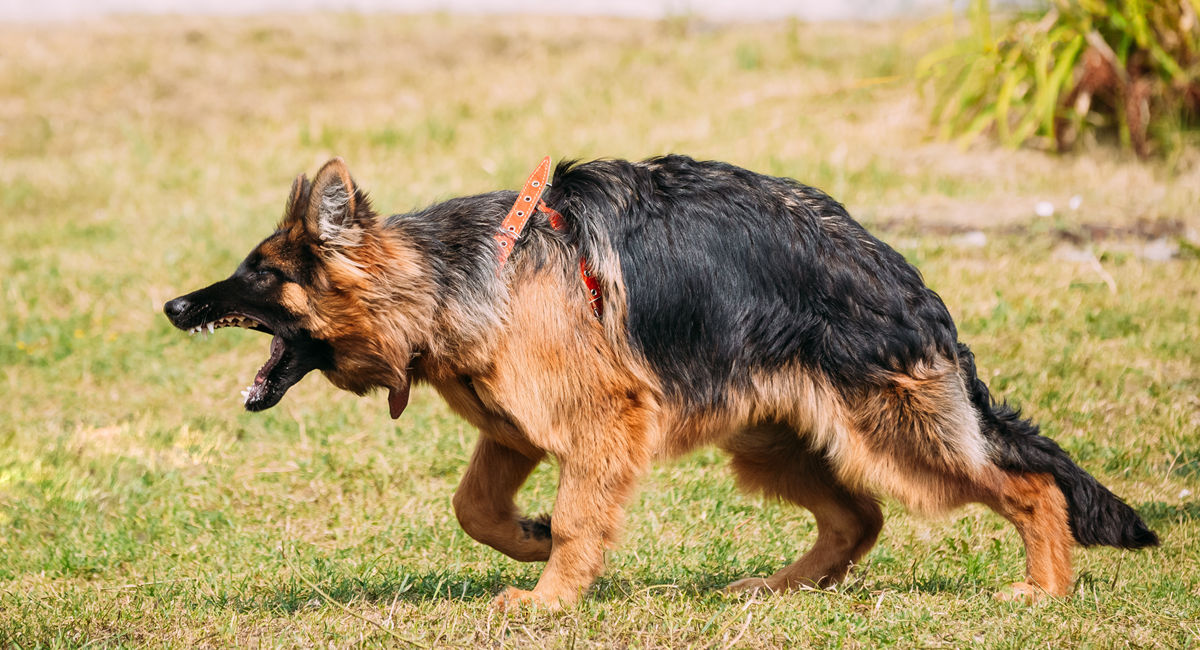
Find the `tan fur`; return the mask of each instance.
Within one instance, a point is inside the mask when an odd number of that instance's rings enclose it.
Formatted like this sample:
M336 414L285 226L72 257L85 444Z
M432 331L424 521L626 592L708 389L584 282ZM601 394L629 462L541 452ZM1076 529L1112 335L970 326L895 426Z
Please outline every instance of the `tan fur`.
M732 466L741 487L794 503L812 512L818 524L818 539L814 546L797 561L766 579L748 578L729 585L731 591L754 590L784 591L801 587L827 587L840 581L850 569L874 544L883 524L882 512L874 496L847 488L835 476L825 455L811 449L803 436L789 425L771 424L748 429L726 441L725 448L732 456Z
M893 374L885 385L871 388L852 401L849 413L850 427L843 439L829 444L831 458L840 478L848 484L889 494L917 513L934 516L973 500L975 496L974 486L987 464L986 445L956 366L947 360L932 368L920 369L911 376Z
M326 265L327 275L317 282L328 289L315 295L309 313L313 315L311 328L319 337L329 341L347 356L338 370L325 373L335 386L361 394L377 386L394 387L406 381L405 374L415 351L413 342L424 340L433 348L438 344L430 328L435 307L427 281L428 273L416 252L380 238L373 233L367 233L359 246L331 254ZM402 293L388 287L403 286L411 290Z
M495 346L493 368L474 379L482 403L517 424L531 444L556 456L560 469L560 484L554 510L551 555L542 577L532 594L511 590L502 596L501 602L534 602L553 607L573 602L603 569L603 549L617 542L623 517L622 509L638 477L649 467L651 451L646 442L654 436L653 395L606 355L596 353L607 345L601 327L585 309L586 302L567 304L568 297L575 293L572 278L520 273L514 282L511 323Z
M995 490L984 502L1016 527L1025 545L1027 581L1013 584L1011 594L997 594L1000 599L1019 599L1035 602L1046 597L1064 597L1069 595L1073 583L1071 554L1074 543L1066 516L1067 506L1065 497L1051 476L1046 474L1017 474L996 470L999 475Z
M348 224L314 204L324 195L354 201L355 190L343 163L335 159L319 172L306 206L294 184L292 206L281 227L281 244L261 247L264 254L280 255L306 238L322 259L317 279L306 293L286 292L282 302L318 337L337 349L337 370L325 373L336 386L360 393L425 380L439 391L451 408L480 430L479 442L452 503L467 534L517 560L548 562L534 591L510 589L496 599L499 607L528 603L554 608L575 602L603 569L603 550L619 539L625 503L654 458L677 456L703 445L716 444L728 451L740 486L810 509L818 523L818 539L810 551L772 576L735 582L730 588L782 590L835 584L873 546L884 520L875 495L890 495L920 514L936 514L970 501L987 502L1019 529L1027 547L1029 584L1051 595L1064 595L1070 584L1070 539L1064 498L1052 480L1039 476L1005 474L987 462L988 449L954 359L941 359L910 373L865 379L852 393L841 394L822 376L800 366L758 375L744 389L731 389L725 408L701 413L669 399L642 356L630 348L623 327L626 302L619 262L612 251L600 250L591 261L604 283L607 314L601 323L591 313L577 274L578 257L560 247L547 246L536 263L517 251L491 288L494 301L484 306L438 300L424 252L373 223ZM548 540L533 535L512 499L530 473L548 455L558 460L561 478Z
M470 464L453 498L453 504L459 521L465 532L473 538L519 561L545 561L550 557L551 541L533 538L521 528L513 497L545 454L527 456L496 441L491 436L481 435Z

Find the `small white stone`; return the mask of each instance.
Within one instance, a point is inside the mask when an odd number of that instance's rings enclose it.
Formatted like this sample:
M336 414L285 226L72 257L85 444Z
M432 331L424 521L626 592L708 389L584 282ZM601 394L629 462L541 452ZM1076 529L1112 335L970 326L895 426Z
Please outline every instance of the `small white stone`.
M1035 206L1035 213L1041 217L1048 217L1053 216L1055 209L1053 204L1048 201L1040 201Z
M981 231L971 231L955 237L951 240L957 245L961 247L973 248L984 247L987 243L987 237L985 233Z
M1179 494L1179 498L1182 499L1191 496L1192 494L1191 490L1184 488Z
M1070 198L1069 203L1069 208L1074 211L1079 209L1082 203L1083 199L1082 195L1075 195Z
M1171 242L1165 237L1145 243L1139 256L1143 259L1151 261L1167 261L1173 258L1178 252L1178 245Z

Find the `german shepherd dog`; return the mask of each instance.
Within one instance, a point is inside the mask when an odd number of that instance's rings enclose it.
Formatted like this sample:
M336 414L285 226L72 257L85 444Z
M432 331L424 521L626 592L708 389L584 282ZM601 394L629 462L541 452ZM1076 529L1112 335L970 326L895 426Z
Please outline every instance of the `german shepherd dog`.
M239 325L271 334L270 357L244 395L247 411L270 409L308 372L319 369L336 386L360 395L385 388L394 418L405 408L411 381L427 382L481 435L452 503L465 533L516 560L547 562L533 591L509 588L497 597L498 608L527 604L556 608L576 602L603 569L603 550L617 541L626 501L651 462L712 444L726 451L740 487L807 508L818 524L813 548L769 577L740 579L727 589L777 591L834 585L874 546L884 520L878 499L888 495L919 515L935 515L974 501L987 505L1015 526L1026 546L1026 577L999 596L1030 601L1070 594L1073 544L1139 549L1159 543L1135 511L1074 463L1062 449L1014 410L994 403L944 304L900 254L868 233L826 194L789 179L764 176L729 165L672 155L641 161L560 162L543 199L558 228L537 214L506 251L495 233L517 195L504 191L450 200L418 211L379 219L340 157L325 164L313 180L297 177L278 229L255 248L229 278L166 303L164 311L177 328L194 331ZM534 468L551 455L561 468L553 516L524 517L513 498ZM593 296L579 275L581 259L601 295Z

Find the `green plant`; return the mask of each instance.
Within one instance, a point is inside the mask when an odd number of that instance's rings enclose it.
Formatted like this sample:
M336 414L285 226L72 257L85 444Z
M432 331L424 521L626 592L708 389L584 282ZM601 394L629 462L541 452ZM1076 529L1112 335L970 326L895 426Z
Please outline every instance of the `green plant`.
M1151 141L1170 146L1170 136L1200 112L1200 0L1056 0L1047 13L1017 15L994 38L992 16L988 0L973 0L968 11L969 33L923 56L917 65L917 77L934 80L936 97L932 117L941 137L969 142L983 132L991 132L1008 147L1031 143L1063 150L1073 147L1083 132L1099 127L1116 127L1122 143L1144 158L1152 151Z
M1121 210L1132 187L1152 197L1151 211L1200 228L1195 184L1099 151L1083 166L1037 160L1014 176L992 152L952 155L916 141L911 84L880 82L904 65L903 23L701 25L676 36L655 22L573 17L288 14L268 16L128 16L78 23L0 25L0 483L0 648L410 648L392 635L435 648L639 649L712 648L1195 648L1200 636L1200 504L1200 474L1200 264L1193 257L1145 264L1108 239L1093 251L1119 290L1112 294L1091 265L1054 256L1057 229L1081 227L1068 215L1036 221L1032 236L1002 233L1004 205L1030 206L1040 197L1082 193L1093 212L1135 230L1142 212ZM277 221L292 178L335 155L347 156L382 211L407 210L441 198L519 186L541 155L642 157L672 151L725 160L829 189L843 183L854 217L875 214L875 231L914 262L951 308L995 395L1018 404L1102 482L1140 509L1164 537L1164 547L1144 554L1097 548L1075 553L1079 589L1071 599L1028 608L990 599L1023 568L1015 529L980 505L925 522L891 504L880 542L846 585L836 591L738 599L719 592L730 580L767 573L812 546L817 531L811 514L737 492L720 453L711 449L655 468L628 509L626 538L608 554L609 571L576 611L559 615L494 613L487 604L503 585L533 586L542 565L518 563L464 535L449 502L477 434L428 389L417 387L403 419L392 421L382 396L359 398L310 376L275 408L255 415L239 409L238 392L265 357L264 335L240 329L204 340L173 331L160 311L165 300L228 274ZM552 511L558 468L545 463L518 497L527 512ZM951 209L990 229L984 247L955 246L937 220ZM749 73L737 67L738 47L757 43L760 67Z

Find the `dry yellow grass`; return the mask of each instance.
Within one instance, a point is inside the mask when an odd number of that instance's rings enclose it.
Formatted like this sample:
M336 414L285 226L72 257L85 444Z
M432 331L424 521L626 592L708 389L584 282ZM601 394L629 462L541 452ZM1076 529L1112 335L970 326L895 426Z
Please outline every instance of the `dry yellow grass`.
M2 27L0 117L5 183L28 181L45 199L108 198L113 207L126 210L149 190L185 188L211 201L246 182L293 175L335 152L344 155L386 204L400 208L441 196L511 185L540 155L641 157L672 151L731 161L758 170L788 174L824 187L865 215L924 215L930 205L936 216L983 223L1032 217L1032 201L1083 194L1085 208L1107 221L1144 217L1193 218L1200 194L1200 155L1193 152L1178 164L1182 175L1128 161L1105 150L1063 159L1036 152L972 151L926 142L925 111L915 88L902 77L923 40L904 47L902 34L922 32L910 25L715 25L612 20L355 16L314 15L247 19L124 19L74 25ZM157 179L152 189L114 171L131 167Z
M904 75L925 42L904 42L911 25L716 25L678 21L307 15L242 19L126 18L67 25L0 27L0 387L0 644L24 647L333 647L405 645L323 598L305 578L354 611L423 644L504 647L1079 647L1186 647L1197 643L1200 583L1194 546L1200 509L1182 490L1200 491L1199 263L1193 258L1153 264L1111 241L1094 248L1118 290L1111 294L1091 262L1053 256L1055 241L1039 233L1091 223L1177 220L1173 234L1200 227L1200 156L1188 151L1170 168L1099 150L1061 159L1038 151L961 150L928 140L922 98ZM225 275L278 218L291 178L341 154L383 211L400 211L450 196L517 186L540 157L644 157L671 151L724 160L820 186L845 202L908 256L946 299L994 388L1020 402L1089 469L1148 514L1166 542L1154 553L1082 552L1077 598L1031 610L991 602L990 593L1020 575L1019 543L1009 527L979 507L938 522L915 521L892 507L881 543L851 583L838 592L744 601L714 591L730 579L768 571L809 544L815 531L809 516L737 494L713 451L657 468L630 509L628 543L610 556L611 570L580 609L559 617L499 616L485 605L501 584L529 585L541 567L516 564L463 537L448 502L475 436L432 395L420 389L402 420L390 422L383 397L355 398L310 376L267 414L242 414L237 394L265 353L262 337L235 330L201 343L170 329L160 312L164 300ZM991 235L979 249L909 227L909 219L979 227L1022 223L1032 235ZM552 505L555 468L544 467L520 496L530 511ZM1034 203L1046 198L1060 207L1054 219L1033 218ZM1062 208L1077 193L1085 200L1077 213Z

